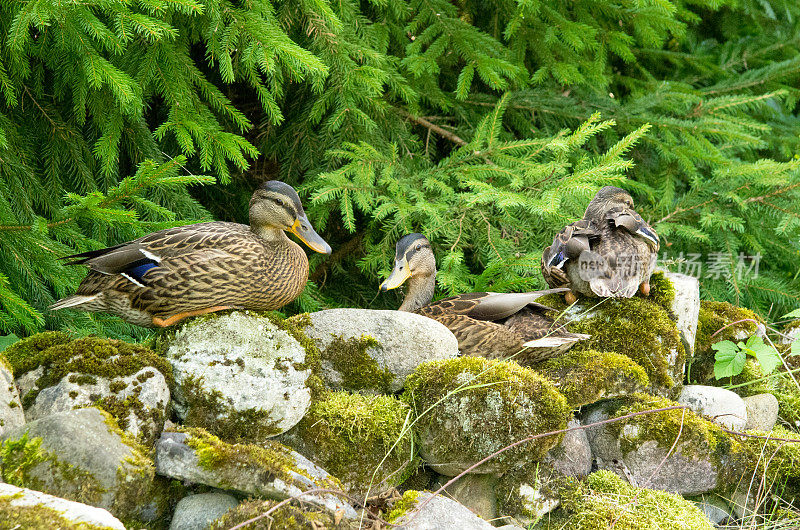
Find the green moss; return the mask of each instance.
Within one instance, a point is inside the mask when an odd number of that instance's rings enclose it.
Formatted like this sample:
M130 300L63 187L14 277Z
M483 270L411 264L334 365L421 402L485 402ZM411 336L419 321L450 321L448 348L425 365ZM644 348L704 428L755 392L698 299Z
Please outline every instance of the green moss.
M411 432L403 429L410 420L408 406L391 396L369 396L344 392L331 392L323 399L315 401L299 424L287 434L286 441L300 452L344 482L346 486L361 493L366 492L368 485L373 493L398 485L413 472L415 465L415 451Z
M610 352L600 352L593 350L568 351L562 356L552 358L537 366L537 370L552 381L561 393L565 396L570 407L574 409L584 405L594 403L604 398L618 396L643 390L650 385L649 380L644 369L627 356Z
M152 351L142 346L115 340L88 337L72 340L64 334L45 332L16 343L8 349L15 376L41 366L43 371L34 388L24 396L23 404L26 408L32 405L41 390L58 384L63 378L69 376L69 381L77 385L96 384L99 377L111 380L130 376L146 367L153 367L163 374L170 387L174 387L171 365ZM137 398L132 397L122 401L111 399L100 400L99 394L93 398L100 407L109 406L108 411L113 413L121 423L127 422L131 412L146 421L151 415ZM124 382L116 380L110 383L111 392L117 392L126 386ZM148 433L151 438L156 433Z
M56 331L49 331L36 334L15 343L7 349L3 351L3 355L8 362L12 369L13 374L17 377L29 371L34 369L50 360L50 356L44 354L45 351L54 346L72 341L68 334Z
M249 444L229 444L202 429L196 428L184 428L179 431L189 435L185 443L195 451L200 466L213 471L222 478L223 486L234 483L243 472L263 473L280 479L289 484L297 483L291 473L296 473L313 481L319 488L343 489L341 483L333 477L323 480L316 478L297 466L290 448L270 439L257 445ZM302 484L295 484L304 489Z
M391 510L386 517L386 521L393 524L401 524L402 521L405 515L410 513L416 506L420 495L420 491L408 490L393 505Z
M689 374L693 382L703 383L713 380L713 370L715 353L711 346L715 343L726 340L736 340L736 337L749 336L756 332L757 324L751 321L763 322L761 318L751 311L747 309L734 306L729 303L703 300L700 304L700 309L698 317L698 325L693 356L690 360Z
M189 376L183 379L181 387L188 410L185 422L186 426L197 427L213 431L215 435L227 441L233 442L244 441L265 440L282 432L276 421L272 420L269 411L252 408L241 411L236 410L228 404L222 393L217 390L209 390L203 387L203 379Z
M772 493L788 501L800 499L800 434L788 430L780 426L776 426L771 432L748 431L748 433L760 436L793 440L798 440L797 443L748 437L741 437L740 441L744 448L746 467L741 477L745 484L749 483L751 477L755 476L757 481L766 477L766 483L770 485Z
M712 530L713 526L700 509L680 496L661 491L637 488L624 482L621 478L609 471L597 471L589 476L584 483L575 483L574 487L563 494L561 500L562 507L559 514L544 521L541 528L549 530L605 530L613 526L614 530L658 530L670 528L689 528L693 530Z
M577 351L593 350L612 352L629 357L645 370L651 383L657 387L670 388L675 384L673 370L682 374L685 352L677 327L667 310L651 300L639 297L627 299L606 299L599 303L595 300L580 300L574 309L580 312L591 311L592 316L571 323L567 326L570 331L589 334L591 338L577 344L573 349Z
M665 275L662 271L656 271L651 276L649 281L650 287L649 299L669 312L671 312L675 297L675 290L673 284ZM637 293L637 296L643 296Z
M60 460L57 455L42 448L42 437L29 438L26 432L19 439L7 439L0 446L0 462L2 462L2 478L4 482L20 487L46 492L78 502L93 505L98 504L106 490L100 486L96 478L90 473ZM47 481L40 479L42 466L47 466Z
M716 424L701 417L690 410L675 409L667 411L645 414L610 424L606 427L620 442L620 447L624 454L637 448L647 441L655 441L661 449L669 450L680 433L680 446L675 450L686 457L710 457L716 464L721 473L735 473L741 470L740 446ZM610 401L606 409L611 419L633 413L680 405L668 399L640 394L634 394L624 398Z
M346 339L340 336L335 338L321 354L322 364L329 363L334 370L339 373L342 379L336 386L350 391L373 390L382 393L389 393L394 376L391 372L382 368L368 353L369 348L379 347L377 340L367 335L358 338L354 337Z
M48 529L71 530L101 530L110 529L111 527L95 525L84 522L76 522L63 517L61 512L41 505L21 506L14 505L14 499L22 497L22 493L12 496L0 496L0 527L12 529Z
M316 510L307 506L299 506L292 504L287 504L271 512L268 517L264 517L246 526L246 530L319 530L323 529L336 530L356 530L359 525L355 522L344 519L338 522L334 516L322 510ZM229 511L210 526L211 530L226 530L244 522L262 515L277 506L277 501L251 500L243 502Z
M462 357L441 361L432 361L421 364L408 378L402 399L412 407L417 415L415 429L419 436L426 459L432 462L475 462L512 443L534 434L564 429L569 409L566 400L548 379L512 361L492 361L479 357ZM503 469L514 466L521 461L537 461L559 442L559 436L538 439L500 454L488 464L494 469Z

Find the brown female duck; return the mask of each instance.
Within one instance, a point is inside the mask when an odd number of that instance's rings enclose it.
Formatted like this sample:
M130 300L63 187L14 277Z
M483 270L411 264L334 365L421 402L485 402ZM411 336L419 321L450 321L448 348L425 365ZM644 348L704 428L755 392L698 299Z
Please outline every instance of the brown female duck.
M649 295L649 279L655 267L659 245L658 235L633 208L633 199L624 189L607 186L600 189L588 206L582 219L567 226L558 233L552 245L545 250L542 257L541 270L549 286L556 288L565 287L571 290L566 296L568 302L573 303L576 292L587 296L630 298L639 290L645 295Z
M380 286L381 291L397 288L408 280L408 291L399 310L417 313L441 322L457 337L461 354L497 358L507 358L519 353L514 359L522 363L532 363L563 353L577 341L589 338L588 335L570 333L545 316L548 307L537 303L536 299L548 294L566 292L566 288L524 293L505 293L477 292L448 297L432 303L435 286L436 267L434 255L430 243L422 234L407 234L396 243L395 267L391 274Z
M308 279L308 260L302 248L287 237L285 231L290 231L316 252L330 254L331 248L314 230L306 216L298 195L292 187L280 181L267 181L255 191L249 203L250 226L228 222L208 222L162 230L120 245L68 256L69 264L84 264L90 269L74 295L58 301L50 307L54 310L72 307L87 311L113 313L132 323L147 327L162 327L172 325L187 317L232 308L259 310L275 310L291 302L301 293Z

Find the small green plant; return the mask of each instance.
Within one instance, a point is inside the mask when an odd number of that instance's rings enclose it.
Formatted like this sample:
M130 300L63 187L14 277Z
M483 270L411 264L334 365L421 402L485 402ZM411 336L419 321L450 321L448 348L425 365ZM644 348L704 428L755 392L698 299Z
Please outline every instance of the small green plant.
M738 375L742 372L748 355L755 357L759 363L764 374L770 374L781 362L780 355L773 346L765 344L761 337L753 335L745 342L740 341L736 343L729 340L721 341L711 346L716 351L714 369L715 378L719 380L725 377L730 377ZM797 349L794 342L792 346L793 355Z

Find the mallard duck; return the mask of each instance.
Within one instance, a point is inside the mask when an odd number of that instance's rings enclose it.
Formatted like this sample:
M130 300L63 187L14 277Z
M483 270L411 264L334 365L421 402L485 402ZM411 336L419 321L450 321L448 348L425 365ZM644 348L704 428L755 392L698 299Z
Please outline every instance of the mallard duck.
M163 327L172 325L187 317L233 308L260 310L275 310L291 302L301 293L307 281L309 268L307 256L301 247L286 236L285 231L291 232L315 251L329 255L332 249L314 230L306 216L298 194L291 186L279 181L267 181L255 191L249 203L249 226L230 222L206 222L162 230L116 246L67 256L70 265L81 264L90 268L74 295L57 301L50 309L78 308L87 311L113 313L134 324L146 327Z
M391 274L380 286L381 292L396 288L408 281L408 290L399 310L417 313L441 322L456 336L462 355L482 356L488 358L505 358L521 353L513 359L527 364L555 356L567 350L577 341L590 338L589 335L571 333L545 316L545 312L552 309L536 302L538 298L549 294L565 292L566 288L522 293L473 292L450 297L431 303L434 294L436 270L435 257L429 241L422 234L414 233L403 236L396 244L395 266Z
M649 279L655 267L659 245L659 237L634 209L633 198L624 190L610 185L600 189L589 204L582 219L567 226L558 233L552 245L545 250L542 257L541 270L548 285L555 288L566 287L571 291L565 296L570 304L575 300L574 292L588 296L631 298L638 290L647 297L649 293Z

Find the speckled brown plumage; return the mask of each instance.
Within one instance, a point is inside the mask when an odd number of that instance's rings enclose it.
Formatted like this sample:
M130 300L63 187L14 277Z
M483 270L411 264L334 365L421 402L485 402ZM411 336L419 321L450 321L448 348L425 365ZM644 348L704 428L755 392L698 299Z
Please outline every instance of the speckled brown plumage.
M302 292L308 277L308 260L303 249L287 237L283 231L295 219L294 224L303 227L305 235L321 246L321 250L329 249L308 224L298 198L280 186L272 185L273 189L251 202L251 226L226 222L199 223L160 231L121 245L72 256L74 264L85 264L91 268L73 296L54 304L53 309L76 307L83 310L110 312L140 326L167 325L184 315L225 308L264 310L278 309L292 301ZM272 201L265 214L252 206L262 201ZM274 218L277 228L265 221L257 225L253 221L263 214L265 219Z
M438 321L447 327L457 337L461 354L481 356L492 359L512 358L523 364L531 364L557 355L569 349L577 341L590 337L586 335L569 333L544 315L549 308L537 303L536 299L542 296L566 291L566 289L555 289L524 293L502 293L480 292L467 293L431 302L435 285L435 260L429 241L419 234L409 234L397 242L396 261L392 274L381 286L382 291L397 287L408 280L408 292L399 310L414 312Z
M642 285L646 285L655 267L659 243L658 235L633 209L633 202L628 193L621 189L608 186L601 189L587 208L584 218L563 228L556 236L552 245L543 252L541 268L544 277L550 287L566 287L585 296L621 297L632 297ZM597 267L590 274L586 274L586 264Z

